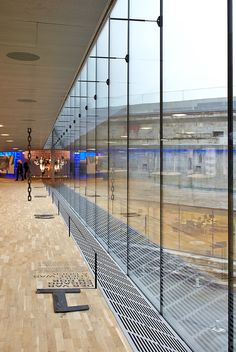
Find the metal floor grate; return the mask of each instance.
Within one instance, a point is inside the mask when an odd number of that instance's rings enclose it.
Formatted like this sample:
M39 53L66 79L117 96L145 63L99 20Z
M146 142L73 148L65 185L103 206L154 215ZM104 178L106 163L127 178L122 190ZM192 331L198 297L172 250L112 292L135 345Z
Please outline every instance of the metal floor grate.
M134 351L147 352L166 352L189 352L190 350L154 308L149 303L138 290L130 279L123 272L95 238L84 222L72 209L69 205L57 191L53 189L54 198L56 206L60 201L60 212L68 226L70 217L70 230L75 242L81 250L92 271L94 272L94 251L97 251L98 261L98 282L104 294L118 321L129 341ZM81 204L85 205L82 198Z

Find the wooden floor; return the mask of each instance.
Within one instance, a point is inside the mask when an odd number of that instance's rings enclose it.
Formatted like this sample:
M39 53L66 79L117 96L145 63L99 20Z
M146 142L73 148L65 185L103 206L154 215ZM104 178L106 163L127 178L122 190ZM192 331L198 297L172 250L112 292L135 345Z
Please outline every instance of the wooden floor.
M68 237L68 231L61 217L56 215L56 209L51 203L50 198L32 198L32 202L27 202L27 185L25 181L8 181L0 180L0 222L1 226L0 239L0 352L49 352L110 351L132 351L129 346L116 321L99 290L84 290L79 294L67 294L67 300L69 305L86 304L90 305L90 310L85 312L77 312L62 314L53 312L52 295L39 295L35 293L36 288L43 287L44 283L39 280L36 275L42 268L65 267L72 263L83 271L87 269L78 249L72 239ZM34 214L41 214L43 213L55 214L55 218L48 220L39 220L34 218ZM33 187L33 195L46 195L45 189L34 187L42 185L34 183Z

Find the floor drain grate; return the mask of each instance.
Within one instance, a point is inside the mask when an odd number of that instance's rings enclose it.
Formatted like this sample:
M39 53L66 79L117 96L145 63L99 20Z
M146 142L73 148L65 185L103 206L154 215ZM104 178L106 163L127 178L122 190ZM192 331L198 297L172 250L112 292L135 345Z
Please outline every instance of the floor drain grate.
M98 281L103 292L120 324L132 347L133 351L146 352L154 351L161 352L189 352L190 350L171 328L158 312L152 308L135 286L114 262L98 241L94 238L92 230L88 229L81 218L75 214L65 199L53 188L53 193L65 210L61 214L67 223L68 214L72 220L70 223L70 229L72 237L83 253L85 258L91 269L94 273L94 250L98 254ZM77 194L80 201L80 210L82 214L86 208L88 214L95 209L91 205L91 201L85 200L85 198ZM65 188L65 197L67 194L67 188ZM140 216L135 212L133 216ZM108 267L114 270L107 270ZM63 189L61 191L63 195Z
M53 219L55 216L52 214L36 214L34 215L35 219Z
M45 187L43 186L35 186L32 188L42 189Z
M33 197L38 198L46 198L48 196L44 195L36 195Z

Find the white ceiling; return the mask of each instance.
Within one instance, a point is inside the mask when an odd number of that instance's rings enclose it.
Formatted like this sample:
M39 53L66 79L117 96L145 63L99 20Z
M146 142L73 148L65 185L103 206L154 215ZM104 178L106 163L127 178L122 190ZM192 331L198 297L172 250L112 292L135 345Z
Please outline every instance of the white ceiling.
M32 127L32 145L33 149L43 148L45 142L57 117L60 108L95 34L108 7L112 0L1 0L0 5L0 124L4 125L0 130L0 134L9 133L9 137L0 136L0 151L7 150L17 147L24 150L27 146L27 128ZM36 61L24 61L14 60L6 56L10 52L29 52L41 57ZM18 102L17 99L33 99L37 102ZM14 143L7 143L6 139L13 139Z

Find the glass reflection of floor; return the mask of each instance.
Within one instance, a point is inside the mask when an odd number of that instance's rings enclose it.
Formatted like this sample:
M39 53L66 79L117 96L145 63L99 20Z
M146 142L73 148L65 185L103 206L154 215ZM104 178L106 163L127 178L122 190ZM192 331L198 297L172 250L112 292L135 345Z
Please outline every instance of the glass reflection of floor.
M166 249L162 252L163 264L163 309L164 315L186 340L194 343L196 352L223 352L227 343L227 307L228 291L226 278L222 278L222 270L216 268L215 263L221 263L221 259L211 255L205 256L170 249ZM135 281L137 285L149 298L157 308L160 300L160 248L145 236L140 235L139 230L131 230L130 234L129 259L129 275ZM119 221L117 216L113 215L111 219L110 236L112 240L110 251L115 260L120 261L126 266L127 252L127 237L122 235L127 229L125 221ZM95 208L91 204L90 199L75 193L76 202L81 205L80 214L83 219L91 218ZM96 213L102 224L104 230L104 222L107 217L104 208L108 201L102 200L103 206L96 207ZM207 226L216 225L214 217L210 216L203 218ZM191 217L193 213L198 215L199 211L191 208L184 211ZM64 197L68 194L68 187L62 187L61 192ZM197 226L187 222L182 225ZM102 232L100 227L99 237ZM200 208L201 212L205 209ZM203 268L203 259L205 268ZM121 220L123 215L120 215Z
M164 243L165 247L175 250L188 251L205 255L213 255L218 257L222 257L222 248L223 244L217 245L218 242L227 242L227 214L226 207L222 207L227 201L227 194L222 192L214 192L195 190L179 190L165 188L164 191ZM127 214L129 224L147 236L154 242L159 243L159 231L158 227L160 219L159 213L160 209L159 204L159 190L156 186L153 192L153 184L146 183L140 180L132 181L129 187L129 204L127 208L126 183L122 184L122 180L116 180L114 195L114 201L111 201L108 207L108 193L107 183L102 180L96 180L96 198L95 195L95 185L94 180L90 179L87 182L87 194L89 199L105 209L113 213L113 215L125 221ZM224 251L227 252L227 244ZM217 202L218 197L221 201ZM81 190L77 188L78 193Z
M227 223L227 211L225 206L227 201L227 196L226 192L209 191L188 189L181 190L177 187L164 187L163 245L167 250L175 251L199 267L204 271L208 272L217 279L226 283L227 279L227 238L228 234ZM133 228L144 235L152 242L159 244L160 240L159 228L160 220L159 212L160 208L158 201L159 197L159 188L150 181L136 180L131 180L129 186L129 206L127 207L127 185L124 179L115 179L114 196L114 200L108 202L108 190L107 181L102 178L97 179L95 188L95 179L91 178L77 182L76 191L85 195L85 185L88 199L111 213L117 218L129 224ZM220 199L219 203L216 201Z

